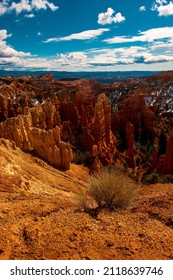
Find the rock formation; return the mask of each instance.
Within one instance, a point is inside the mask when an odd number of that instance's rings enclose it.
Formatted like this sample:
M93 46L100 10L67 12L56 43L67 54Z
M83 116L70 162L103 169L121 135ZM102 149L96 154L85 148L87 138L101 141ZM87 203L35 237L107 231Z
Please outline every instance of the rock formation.
M155 115L151 110L151 109L146 107L145 104L143 97L140 91L135 91L133 95L131 94L123 98L124 99L120 102L120 106L118 112L116 113L119 119L119 124L118 131L125 131L126 124L128 121L133 124L135 137L140 138L141 136L142 130L151 135L152 136L154 135L155 119Z
M173 130L172 130L169 137L167 147L166 154L160 156L158 160L158 162L156 166L157 171L162 174L172 174L173 176Z
M101 85L94 81L80 80L65 82L55 80L52 75L48 74L41 77L28 77L26 81L24 77L12 79L8 78L8 91L10 87L10 94L5 94L6 100L3 96L0 100L1 117L0 136L14 141L18 147L25 151L33 151L43 159L56 166L68 169L72 158L72 152L70 144L76 149L90 152L97 166L104 164L109 164L112 160L115 148L115 138L112 133L111 128L111 108L107 98L103 94L99 96L102 88ZM97 152L93 153L93 146L96 147Z
M171 164L171 150L169 141L166 154L159 157L159 153L157 147L154 143L155 139L159 137L159 126L162 116L160 115L161 109L158 105L160 102L164 108L168 107L163 120L165 131L169 131L173 124L172 119L172 85L171 79L161 79L160 82L154 77L150 79L137 80L117 83L112 86L103 86L96 82L91 80L57 81L51 74L47 74L40 77L33 76L13 77L8 77L0 78L0 137L12 140L24 151L34 151L39 157L60 168L68 169L72 160L72 150L74 159L81 156L80 162L87 164L94 171L99 171L104 165L108 165L114 162L116 150L119 154L119 157L123 157L123 166L128 166L132 168L141 168L146 169L146 163L152 169L156 169L162 173L172 173ZM165 94L160 95L159 90L161 81L166 86L160 90ZM168 98L165 105L163 101L165 95ZM155 85L157 90L153 95L152 93L155 89ZM154 147L157 148L153 154Z
M126 127L126 139L127 151L126 153L128 158L128 162L129 166L133 168L135 167L134 156L135 145L134 142L134 129L133 125L129 122L127 122Z
M16 144L16 146L25 151L33 151L40 157L52 165L59 167L57 168L70 169L70 163L72 160L72 152L70 144L61 141L60 130L58 126L53 127L54 125L54 120L51 114L49 119L46 118L46 112L45 107L36 106L35 108L31 108L28 115L20 115L16 117L8 119L0 124L0 138L5 138L14 141ZM48 109L50 105L48 101ZM52 129L48 128L51 126Z
M111 130L111 107L109 102L107 98L104 94L100 94L102 95L99 95L98 100L95 106L93 123L92 124L91 135L93 136L94 140L94 144L97 145L98 149L98 156L102 164L105 165L111 163L115 150L115 146L116 140Z

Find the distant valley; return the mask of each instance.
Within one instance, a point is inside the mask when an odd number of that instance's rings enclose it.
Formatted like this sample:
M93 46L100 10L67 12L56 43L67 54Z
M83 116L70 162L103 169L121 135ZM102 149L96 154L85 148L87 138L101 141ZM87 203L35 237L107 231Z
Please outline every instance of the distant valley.
M156 71L126 71L106 72L68 72L54 71L50 71L50 72L54 77L55 79L62 80L66 80L87 79L92 79L104 84L108 84L113 83L116 81L122 81L137 78L147 77L160 72ZM16 77L28 75L31 76L40 76L45 74L48 72L40 71L32 71L34 72L28 71L7 71L1 70L0 72L0 76L12 76Z

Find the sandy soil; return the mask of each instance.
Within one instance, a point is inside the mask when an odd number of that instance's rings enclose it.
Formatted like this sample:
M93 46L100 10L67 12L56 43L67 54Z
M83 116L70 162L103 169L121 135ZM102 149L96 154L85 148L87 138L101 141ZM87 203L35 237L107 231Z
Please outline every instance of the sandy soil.
M78 194L86 192L88 185L88 170L82 166L71 165L71 171L62 172L51 167L41 160L29 154L26 154L12 146L9 141L0 140L0 251L0 259L62 259L76 259L80 260L85 259L105 259L109 260L117 259L121 260L130 259L162 259L164 260L173 259L173 185L169 184L162 185L140 186L135 199L131 206L125 210L119 210L115 212L108 212L104 211L99 214L97 219L92 218L90 215L81 211L78 204Z

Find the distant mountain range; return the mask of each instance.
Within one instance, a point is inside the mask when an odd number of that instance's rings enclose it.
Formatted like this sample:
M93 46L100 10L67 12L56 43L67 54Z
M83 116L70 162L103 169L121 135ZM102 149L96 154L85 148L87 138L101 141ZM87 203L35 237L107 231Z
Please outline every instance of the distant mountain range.
M130 79L146 77L159 73L159 71L126 71L106 72L68 72L54 71L50 71L50 72L54 77L55 78L59 80L66 80L87 79L92 79L97 81L101 83L108 84L116 82L114 81L119 81L130 80ZM43 75L47 73L46 71L10 71L0 70L0 76L20 76L27 75L31 76L35 75L38 76Z

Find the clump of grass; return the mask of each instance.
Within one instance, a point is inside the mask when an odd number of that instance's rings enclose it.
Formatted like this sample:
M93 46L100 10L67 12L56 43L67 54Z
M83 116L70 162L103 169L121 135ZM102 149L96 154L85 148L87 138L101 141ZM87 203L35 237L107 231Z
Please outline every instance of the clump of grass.
M124 209L130 204L134 197L136 189L134 182L126 175L116 169L112 169L106 168L101 173L90 176L89 183L90 187L89 188L89 193L90 201L92 201L92 207L88 200L88 199L82 201L83 210L88 213L95 217L99 214L102 209L106 209L112 211L116 210L118 208Z
M134 182L126 175L116 169L110 169L106 168L108 169L104 169L102 173L90 177L90 193L91 195L95 200L98 204L98 206L112 210L118 208L126 208L132 200L134 196L135 188Z

